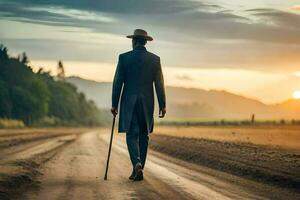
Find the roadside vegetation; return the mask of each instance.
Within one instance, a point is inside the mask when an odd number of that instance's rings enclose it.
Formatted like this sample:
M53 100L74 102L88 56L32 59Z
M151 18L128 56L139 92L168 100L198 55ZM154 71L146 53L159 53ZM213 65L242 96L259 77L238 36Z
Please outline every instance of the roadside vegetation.
M300 120L294 120L296 119L288 120L283 119L279 120L254 120L256 121L248 120L225 120L225 119L210 121L206 121L195 119L174 119L170 120L166 119L168 120L159 120L156 125L167 126L264 126L268 125L272 126L293 125L300 125Z
M0 119L0 128L23 128L24 126L24 125L23 121L18 120L6 119Z
M64 81L64 69L61 60L58 64L58 72L57 76L52 76L49 71L45 71L41 68L35 73L29 65L29 60L25 52L17 57L11 57L8 53L8 49L1 44L0 49L0 127L4 127L41 126L96 126L101 125L105 119L105 114L98 109L93 101L87 100L84 94L78 91L76 87L70 83Z

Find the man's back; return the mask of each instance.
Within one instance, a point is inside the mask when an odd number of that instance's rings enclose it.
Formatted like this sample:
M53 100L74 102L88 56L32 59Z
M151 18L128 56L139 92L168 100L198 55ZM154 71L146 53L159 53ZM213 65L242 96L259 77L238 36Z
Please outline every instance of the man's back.
M154 97L153 84L154 82L160 109L165 108L165 94L163 77L159 57L152 53L148 52L144 46L137 46L131 51L120 55L113 84L112 99L112 107L118 108L121 90L122 94L120 110L119 132L125 132L129 129L133 111L137 101L141 102L148 133L153 131Z
M123 94L134 95L153 95L153 83L155 79L155 76L160 66L160 58L154 54L147 51L145 47L138 47L131 51L120 55L120 61L124 68L124 83Z

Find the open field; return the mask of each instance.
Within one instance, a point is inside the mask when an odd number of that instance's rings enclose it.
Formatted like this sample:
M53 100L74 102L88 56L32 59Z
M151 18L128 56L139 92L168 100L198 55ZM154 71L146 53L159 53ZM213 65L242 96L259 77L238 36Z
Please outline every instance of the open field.
M284 126L242 127L231 126L217 127L208 127L162 126L156 128L155 133L151 137L151 143L150 147L154 150L176 158L213 169L249 179L255 181L290 189L294 191L299 191L300 187L300 126Z
M173 136L179 137L198 138L221 141L250 143L255 144L273 146L284 148L300 150L300 126L292 125L285 125L283 126L244 126L240 127L236 126L221 126L215 127L199 126L195 127L191 126L160 126L155 128L155 134Z
M171 157L176 158L203 166L220 171L259 182L278 186L284 188L288 188L296 191L300 189L300 151L294 150L289 150L245 143L228 142L195 138L185 138L163 135L153 135L151 138L150 148L154 150L165 154Z

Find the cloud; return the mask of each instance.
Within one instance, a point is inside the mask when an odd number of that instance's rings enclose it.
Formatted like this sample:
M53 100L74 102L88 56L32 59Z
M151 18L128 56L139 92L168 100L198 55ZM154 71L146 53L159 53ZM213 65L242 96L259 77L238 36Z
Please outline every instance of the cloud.
M92 23L102 24L115 22L116 20L113 18L100 13L89 12L80 10L72 10L66 9L62 7L49 7L25 6L21 3L3 3L2 4L0 0L0 16L16 21L27 22L38 24L57 26L68 26L79 27L83 24L87 23L91 24Z
M46 0L42 1L26 0L11 0L9 2L22 7L30 6L38 6L36 7L45 6L53 6L64 7L70 9L74 9L92 11L104 12L108 13L127 14L160 14L164 13L166 14L182 12L187 10L196 9L204 4L194 1L190 1L172 0L172 2L165 0L113 0L115 1L107 0L90 0L86 1L78 0L67 1L55 0ZM211 4L207 6L212 6Z
M176 79L186 81L192 81L193 79L188 75L176 75Z
M289 10L300 11L300 5L295 5L289 8L291 9Z
M75 61L98 62L116 62L118 53L115 49L119 47L119 49L121 44L108 45L97 42L92 43L88 41L70 41L62 39L6 39L5 44L10 49L10 51L14 56L26 50L27 54L31 60L70 60Z
M115 54L128 48L130 44L124 44L127 40L122 43L114 38L103 40L95 37L95 34L108 34L120 37L130 33L136 28L144 28L154 37L155 43L148 43L152 50L160 54L169 65L202 68L208 67L217 68L223 67L234 68L247 68L263 70L275 70L284 68L294 70L298 67L292 63L297 63L300 47L300 19L298 14L269 8L260 8L237 11L233 8L229 10L221 5L213 4L208 4L198 1L175 0L171 2L167 0L118 0L114 1L108 0L90 0L86 1L78 0L67 1L53 0L36 1L32 0L0 0L0 15L3 20L7 19L25 23L29 30L34 26L42 25L51 27L50 29L41 33L36 33L36 29L32 31L32 37L39 37L39 39L30 41L26 40L9 40L11 34L4 29L0 31L1 37L6 35L8 45L13 43L14 47L21 46L25 49L32 48L32 55L39 55L38 58L44 59L60 55L69 59L75 59L99 61L102 59L106 62L115 62ZM55 51L53 46L63 49L48 56L46 52L39 52L39 48L46 48L50 51ZM58 32L65 36L61 38L48 38L50 34L54 34ZM72 37L77 32L83 34L77 37L77 41ZM88 49L89 54L81 52L81 47ZM20 39L27 39L25 35L19 35ZM98 40L107 42L105 44L98 44ZM110 41L118 41L111 46ZM158 40L159 47L155 45ZM63 28L57 30L57 26ZM95 45L104 45L100 47ZM81 39L88 38L88 40Z
M208 4L198 1L191 1L173 0L172 2L165 0L118 0L114 1L106 0L99 1L95 0L84 1L80 0L65 1L55 0L38 1L28 0L18 0L6 1L0 0L1 9L3 17L8 17L14 20L39 24L58 26L70 26L87 28L96 32L102 32L120 34L130 31L138 26L149 27L159 33L159 39L172 41L185 42L187 37L194 41L204 38L250 40L263 42L280 43L295 43L300 44L300 27L299 25L300 19L299 15L267 8L250 9L245 11L248 15L242 16L233 11L228 11L219 5L213 4ZM253 20L251 16L259 18L259 20Z
M254 12L254 15L258 16L265 20L269 20L273 26L274 25L280 27L281 29L285 28L286 29L300 29L300 16L299 14L283 11L271 9L253 9L247 11Z

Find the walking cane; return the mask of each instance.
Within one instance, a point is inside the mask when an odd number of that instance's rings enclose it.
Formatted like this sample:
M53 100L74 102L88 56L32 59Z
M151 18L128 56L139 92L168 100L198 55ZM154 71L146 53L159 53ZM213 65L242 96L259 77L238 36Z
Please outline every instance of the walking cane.
M113 137L114 128L116 115L114 115L113 120L111 132L111 135L109 148L107 160L106 169L105 173L104 180L107 180L107 176L109 163L111 150L112 145Z

